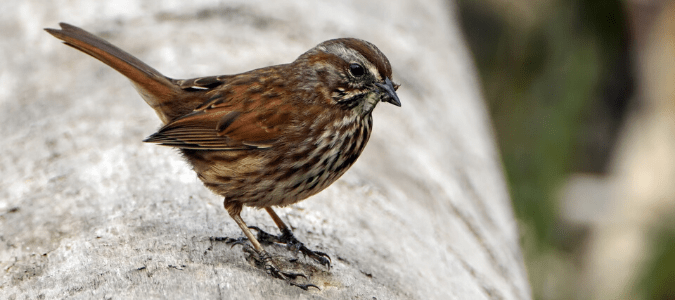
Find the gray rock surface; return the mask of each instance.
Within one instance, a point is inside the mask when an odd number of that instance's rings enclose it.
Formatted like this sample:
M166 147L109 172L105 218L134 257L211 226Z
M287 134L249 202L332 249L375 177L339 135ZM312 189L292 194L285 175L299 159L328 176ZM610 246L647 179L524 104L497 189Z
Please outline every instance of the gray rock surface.
M490 126L471 61L454 20L452 6L442 1L343 1L339 3L258 1L42 1L3 1L0 11L0 165L0 299L195 299L199 298L248 299L284 298L307 299L527 299L531 298L518 241L518 235ZM235 73L289 61L325 39L350 36L374 42L391 60L403 106L380 105L374 112L374 133L362 157L342 179L317 196L278 212L309 247L331 254L334 268L328 271L301 257L299 263L322 290L304 291L269 277L246 261L241 248L210 241L210 236L243 236L222 207L222 199L204 188L176 150L140 142L158 128L160 121L122 76L101 63L63 45L43 31L42 27L57 27L60 20L80 26L111 41L172 78ZM247 222L275 233L274 224L264 211L245 209L242 215ZM277 254L289 257L293 255L280 249Z

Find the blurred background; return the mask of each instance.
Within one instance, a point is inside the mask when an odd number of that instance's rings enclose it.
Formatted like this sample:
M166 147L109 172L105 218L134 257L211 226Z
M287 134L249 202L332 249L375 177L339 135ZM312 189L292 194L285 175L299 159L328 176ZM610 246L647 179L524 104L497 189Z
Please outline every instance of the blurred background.
M675 197L675 1L643 0L606 1L602 0L458 0L459 19L481 76L484 96L489 106L522 235L521 239L535 299L675 299Z

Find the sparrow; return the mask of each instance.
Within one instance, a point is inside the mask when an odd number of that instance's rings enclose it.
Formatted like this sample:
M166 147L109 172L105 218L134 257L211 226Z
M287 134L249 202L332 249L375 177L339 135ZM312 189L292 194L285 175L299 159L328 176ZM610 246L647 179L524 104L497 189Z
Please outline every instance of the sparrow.
M190 79L174 79L167 77L130 54L100 38L76 26L60 23L61 29L44 29L66 44L99 60L128 78L144 100L157 114L164 126L143 141L178 149L207 188L224 198L224 208L241 229L251 245L247 250L267 273L304 289L315 285L294 283L294 278L304 275L281 270L260 243L282 243L330 268L330 259L327 254L309 249L296 239L290 229L274 211L273 207L288 206L320 192L338 179L353 165L364 149L372 132L372 111L380 101L402 106L396 92L399 85L392 83L392 70L389 60L374 44L355 38L341 38L324 41L301 55L294 62L261 68L238 74L201 77ZM278 236L271 235L254 226L249 227L240 216L243 206L265 209L282 233ZM235 244L245 243L243 238L229 241ZM257 237L250 229L258 231Z

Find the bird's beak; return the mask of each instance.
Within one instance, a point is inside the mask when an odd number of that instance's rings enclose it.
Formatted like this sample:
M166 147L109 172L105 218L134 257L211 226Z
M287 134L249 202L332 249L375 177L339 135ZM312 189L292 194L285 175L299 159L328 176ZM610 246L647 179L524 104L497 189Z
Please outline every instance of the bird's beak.
M393 84L389 78L386 78L384 83L375 83L375 85L379 87L385 94L381 99L381 101L390 103L399 107L401 106L401 103L396 93L396 89Z

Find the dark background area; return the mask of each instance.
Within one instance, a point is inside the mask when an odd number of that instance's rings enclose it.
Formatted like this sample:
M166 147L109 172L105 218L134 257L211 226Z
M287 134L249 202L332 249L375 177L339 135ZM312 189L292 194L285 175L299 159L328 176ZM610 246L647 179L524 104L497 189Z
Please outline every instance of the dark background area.
M592 265L588 256L590 239L597 238L594 222L570 222L562 210L566 198L561 193L573 174L604 178L612 176L615 153L618 141L631 111L638 111L646 100L642 99L639 85L641 60L639 55L651 33L654 22L665 14L670 17L667 7L670 2L644 1L640 5L626 1L562 0L536 1L482 1L460 0L458 4L462 29L475 59L498 140L516 214L521 226L523 247L530 279L536 299L583 299L596 298L598 288L583 282ZM636 269L623 294L646 299L675 299L675 240L672 226L650 226L646 239L651 251L642 254L642 264ZM622 205L621 196L610 198L611 205ZM588 194L601 193L590 188ZM671 204L674 199L670 198L663 201Z

